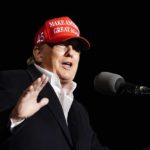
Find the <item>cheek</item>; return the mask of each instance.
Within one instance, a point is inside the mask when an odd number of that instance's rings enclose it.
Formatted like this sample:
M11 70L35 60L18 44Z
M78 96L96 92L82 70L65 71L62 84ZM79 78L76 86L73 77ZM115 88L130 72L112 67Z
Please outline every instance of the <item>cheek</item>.
M76 72L78 68L79 62L79 58L78 58L74 60L74 71Z
M51 59L51 64L53 67L57 69L58 68L59 70L60 64L60 59L54 57L54 58Z
M49 57L48 55L44 57L43 60L43 64L44 64L50 67L51 68L53 68L56 63L56 61L54 57Z
M75 62L77 66L78 66L80 59L81 58L77 55L75 58Z

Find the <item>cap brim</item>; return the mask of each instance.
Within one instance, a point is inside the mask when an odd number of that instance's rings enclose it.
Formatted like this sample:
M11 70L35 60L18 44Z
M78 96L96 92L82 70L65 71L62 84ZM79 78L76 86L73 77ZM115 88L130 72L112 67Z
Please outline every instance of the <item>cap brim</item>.
M64 37L63 35L63 39L61 36L59 39L57 37L57 42L55 38L55 43L51 42L54 44L61 43L66 41L75 39L76 40L80 43L80 47L81 45L83 52L85 49L85 51L90 49L91 46L88 40L83 37L71 37L73 36L69 37L71 36Z
M83 50L89 50L91 46L88 40L83 37L74 37L76 38L72 38L70 39L75 39L79 41L81 45Z
M81 46L83 51L85 50L89 50L91 46L88 40L83 37L69 37L71 38L66 38L65 41L70 40L76 39L78 42L79 40L79 42Z

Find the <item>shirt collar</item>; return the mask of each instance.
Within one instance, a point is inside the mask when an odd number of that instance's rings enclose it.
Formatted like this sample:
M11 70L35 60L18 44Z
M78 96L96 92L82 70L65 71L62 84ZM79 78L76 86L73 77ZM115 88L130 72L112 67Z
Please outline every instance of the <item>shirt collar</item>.
M49 77L49 81L51 85L52 84L60 88L62 88L60 81L60 80L57 74L54 74L54 73L47 70L34 63L35 67L42 73L48 76ZM76 88L77 87L77 83L73 81L72 81L68 87L69 88L63 88L63 91L69 94L69 93L73 93L73 92Z

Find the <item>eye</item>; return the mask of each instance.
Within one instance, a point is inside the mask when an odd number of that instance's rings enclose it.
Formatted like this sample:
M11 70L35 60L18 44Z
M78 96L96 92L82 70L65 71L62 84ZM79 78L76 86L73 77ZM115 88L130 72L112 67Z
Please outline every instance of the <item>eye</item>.
M64 45L55 45L55 46L58 50L63 52L67 51L67 47Z
M81 44L77 41L75 40L70 40L65 43L66 46L71 45L75 51L80 52L82 48Z
M62 43L56 45L60 46L68 46L66 44Z
M66 49L68 45L66 42L62 42L64 43L59 43L55 44L55 46L60 47L62 49Z

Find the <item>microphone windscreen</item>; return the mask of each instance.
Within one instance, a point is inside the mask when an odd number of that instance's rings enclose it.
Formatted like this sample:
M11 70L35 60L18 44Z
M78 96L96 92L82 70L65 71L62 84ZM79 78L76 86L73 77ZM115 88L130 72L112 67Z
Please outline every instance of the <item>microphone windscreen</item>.
M123 77L117 74L109 72L102 72L97 75L96 76L94 80L94 87L96 90L102 94L106 94L110 95L115 94L119 91L120 87L125 84L125 81Z

